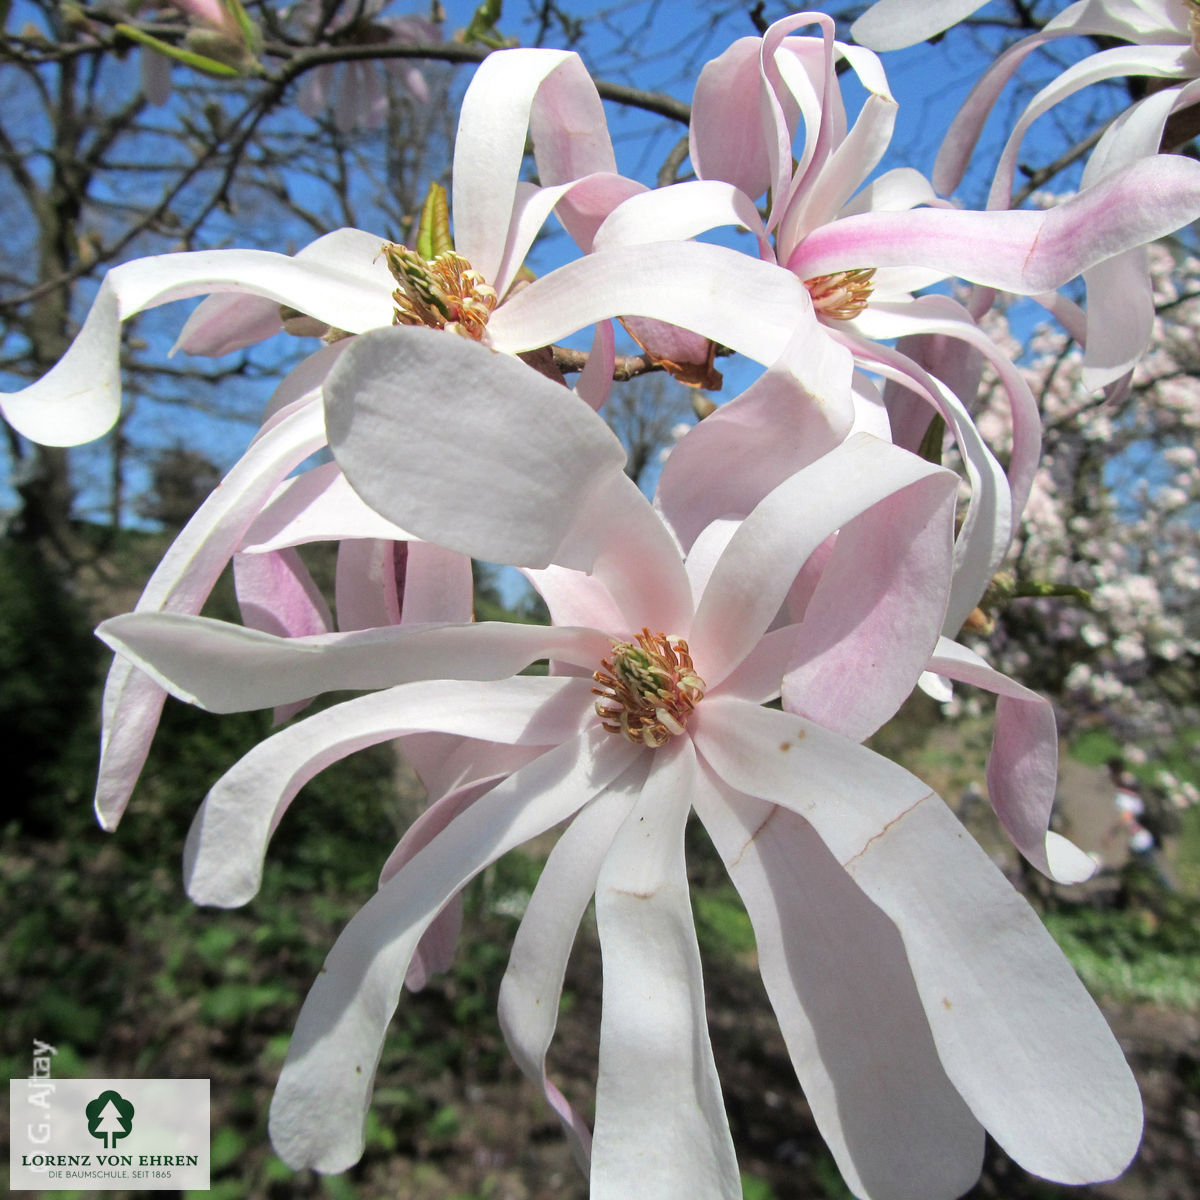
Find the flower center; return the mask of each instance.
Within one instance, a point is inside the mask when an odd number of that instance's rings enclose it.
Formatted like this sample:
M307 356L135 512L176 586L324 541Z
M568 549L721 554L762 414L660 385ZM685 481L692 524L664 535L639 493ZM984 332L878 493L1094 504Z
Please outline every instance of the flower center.
M688 717L705 692L705 682L696 674L686 641L644 628L634 643L614 642L611 660L605 658L593 676L599 686L591 690L599 697L594 706L606 730L622 734L635 743L656 749L684 731Z
M840 320L851 320L860 315L867 305L873 289L872 280L875 270L864 268L838 272L805 280L805 286L809 290L815 308L818 313L830 318Z
M496 292L463 256L448 250L428 260L403 245L384 243L383 250L389 270L399 285L393 293L394 308L393 325L424 325L432 328L450 330L477 341L481 340L489 317L497 304Z
M1188 31L1193 52L1200 54L1200 0L1186 0L1186 5L1188 16Z

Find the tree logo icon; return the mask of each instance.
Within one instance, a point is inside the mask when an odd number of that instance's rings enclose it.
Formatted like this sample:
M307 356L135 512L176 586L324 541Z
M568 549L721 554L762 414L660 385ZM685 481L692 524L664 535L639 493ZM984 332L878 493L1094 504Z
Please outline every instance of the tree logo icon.
M89 1134L102 1140L106 1149L113 1149L116 1141L129 1135L132 1129L135 1106L112 1089L103 1092L85 1106Z

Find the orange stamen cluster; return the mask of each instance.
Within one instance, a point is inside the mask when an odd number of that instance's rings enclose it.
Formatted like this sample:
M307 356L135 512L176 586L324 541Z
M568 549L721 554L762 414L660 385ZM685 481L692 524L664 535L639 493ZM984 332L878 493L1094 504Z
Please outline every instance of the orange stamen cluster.
M452 251L444 252L429 260L401 245L386 243L383 250L389 270L399 285L393 293L395 308L393 323L400 325L420 325L456 332L477 341L481 341L490 315L497 305L497 293L462 256Z
M875 270L863 268L839 272L804 280L817 313L836 320L851 320L860 315L867 305L873 289L872 280Z
M605 658L592 678L601 686L591 689L599 698L594 706L606 730L622 734L634 743L653 748L662 747L669 738L683 733L689 716L706 691L704 681L696 674L686 641L643 629L634 643L614 642L611 661Z

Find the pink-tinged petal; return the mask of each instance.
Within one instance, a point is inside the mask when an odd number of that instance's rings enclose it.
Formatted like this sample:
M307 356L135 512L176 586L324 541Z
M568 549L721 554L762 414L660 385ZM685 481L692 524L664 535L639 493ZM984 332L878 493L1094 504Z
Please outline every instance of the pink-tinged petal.
M846 112L834 70L835 44L835 23L828 15L819 13L801 13L775 21L763 36L760 62L768 109L777 135L767 144L774 163L773 204L768 223L773 228L796 196L817 180L833 149L846 133ZM797 108L806 132L803 147L794 162L790 147L797 124L790 115ZM787 37L789 33L813 24L820 26L821 39Z
M851 25L851 34L857 42L876 51L903 49L933 37L955 25L982 7L986 0L921 0L920 4L912 0L878 0Z
M689 239L714 229L726 226L744 227L758 239L760 258L773 259L761 218L752 200L744 193L730 184L717 180L694 180L638 194L627 200L611 213L597 231L593 245L594 250Z
M720 180L731 184L753 200L761 196L774 183L773 166L766 151L768 137L772 136L770 118L763 112L759 60L761 39L746 37L737 40L719 56L705 64L701 71L694 91L689 136L690 157L697 176L704 180Z
M779 258L786 259L797 244L814 228L834 218L886 152L892 136L898 105L887 89L886 79L880 78L874 81L879 91L869 95L852 130L837 146L812 184L797 192L789 204L778 226L777 241Z
M262 423L255 438L261 437L314 393L319 393L329 371L352 342L353 338L346 338L323 347L299 362L281 381L270 398L264 411Z
M345 479L336 463L324 463L282 483L248 529L241 550L258 553L320 541L365 538L401 541L408 540L408 533L366 505Z
M594 725L588 681L523 677L483 684L438 680L416 683L348 701L308 717L258 744L213 786L191 825L184 853L184 875L189 895L197 903L233 908L246 902L258 891L267 843L301 787L318 773L356 751L416 731L434 731L532 746L556 745L574 738L583 724Z
M916 207L929 205L949 207L949 202L941 199L926 178L913 168L895 168L880 175L858 191L843 208L840 215L847 216L860 212L879 211L906 211Z
M198 612L238 545L255 512L281 479L324 443L322 416L315 397L310 397L257 439L197 512L162 558L138 602L138 612L151 613L160 610L189 613ZM123 658L117 658L108 673L102 704L101 756L94 802L99 823L106 829L116 828L148 753L166 695L160 686Z
M391 322L390 292L356 270L298 260L268 252L245 249L173 254L137 260L115 267L105 276L84 325L59 363L38 381L0 401L0 411L22 435L47 445L77 445L96 439L111 427L120 412L120 323L140 311L180 299L220 291L255 294L297 308L352 333Z
M389 857L380 874L380 885L388 881L471 804L502 779L544 752L544 747L516 747L491 744L488 748L497 752L498 763L506 768L502 772L476 780L440 797L413 822ZM448 970L452 964L462 920L462 896L460 892L451 899L426 930L417 947L405 978L405 987L412 993L423 989L431 975ZM400 740L406 752L412 736Z
M1022 854L1041 871L1064 884L1080 883L1095 874L1095 862L1086 854L1049 829L1057 782L1058 738L1053 707L1048 700L991 668L981 657L947 639L942 639L927 666L935 674L985 689L997 696L993 741L987 769L988 794L1002 825Z
M711 689L714 695L731 696L758 704L765 704L778 698L781 690L781 664L788 661L797 626L793 624L772 630L765 634L754 648L720 684L718 689Z
M324 598L295 550L291 548L262 555L234 554L233 573L240 614L245 626L283 637L307 636L329 632L332 628L332 618ZM276 708L273 722L280 724L297 714L309 701L304 700Z
M632 813L618 831L602 867L596 889L596 917L603 959L604 984L590 1193L594 1200L673 1200L681 1196L740 1198L740 1180L708 1034L703 986L684 858L684 832L698 769L689 738L681 738L655 752L648 777Z
M881 266L922 266L1017 294L1029 295L1056 289L1103 260L1177 230L1200 214L1200 163L1175 155L1159 155L1126 168L1064 203L1046 211L967 212L925 208L902 214L874 213L844 218L812 232L787 265L805 278L846 269Z
M330 690L379 688L429 678L499 679L512 675L541 658L553 658L592 668L610 649L609 637L595 630L502 623L385 627L306 638L283 638L211 619L171 613L136 612L112 618L99 627L98 636L181 699L217 713L277 706Z
M939 149L931 177L934 187L943 195L952 195L961 182L984 126L999 96L1021 64L1033 51L1056 36L1042 31L1022 40L1004 52L976 82L953 121Z
M661 243L592 253L539 279L497 309L488 323L489 336L495 348L514 354L546 346L601 320L630 315L661 319L698 333L768 366L779 358L811 302L802 283L789 272L721 246L698 243Z
M908 487L916 489L915 505L925 505L932 520L942 508L946 494L953 494L958 482L953 474L865 433L851 438L776 487L743 522L713 573L699 605L688 638L697 671L713 688L749 653L773 621L804 562L835 531L882 500Z
M259 295L215 294L205 299L191 314L179 334L172 352L182 350L195 355L221 356L261 341L283 330L279 302ZM321 264L335 270L344 270L347 264L355 264L365 279L372 279L385 296L395 285L380 252L384 238L356 228L344 228L324 235L300 250L293 256L296 261ZM381 303L379 324L387 324L390 319L386 308Z
M1085 350L1083 366L1084 385L1093 390L1108 386L1128 375L1149 346L1153 331L1155 310L1145 247L1137 247L1096 266L1084 275L1087 291L1087 330L1080 340ZM1152 95L1121 115L1109 128L1090 157L1080 182L1083 189L1129 164L1157 152L1171 113L1195 102L1200 92L1200 81L1195 80L1182 88L1167 89Z
M697 749L719 777L736 790L782 805L806 818L861 889L898 927L944 1069L974 1114L1012 1158L1032 1173L1066 1184L1111 1179L1125 1167L1140 1141L1142 1114L1136 1083L1105 1020L1037 916L932 791L901 768L799 717L711 696L698 706L690 724Z
M405 977L405 990L415 993L424 989L432 977L449 971L453 965L455 952L463 921L463 895L459 893L450 899L426 929L417 946Z
M509 1049L522 1072L543 1091L545 1098L561 1122L578 1166L585 1175L590 1171L591 1131L546 1074L546 1055L555 1031L565 971L578 926L594 894L602 865L617 831L632 808L634 796L645 775L635 768L621 782L624 786L599 796L576 816L547 858L516 935L499 993L498 1018Z
M599 171L616 172L598 93L576 54L550 49L521 49L490 55L479 67L463 100L455 147L452 206L456 249L488 280L497 279L508 240L528 131L532 120L542 137L537 143L543 184L559 184Z
M293 549L258 555L234 554L233 573L241 618L247 627L282 637L306 636L331 632L332 619L328 608L310 573Z
M474 587L471 563L468 557L433 544L413 541L408 543L401 598L401 619L405 625L435 622L468 622L472 620L474 607Z
M952 430L966 466L972 495L956 541L954 576L943 632L956 633L983 593L1007 553L1011 541L1014 517L1026 500L1040 449L1040 418L1027 384L1013 365L986 336L971 323L956 319L923 318L926 300L944 301L956 308L946 297L924 297L908 306L879 306L871 321L872 336L902 337L917 331L944 332L982 350L996 367L1010 398L1014 434L1007 479L1002 467L983 441L961 397L910 358L882 344L858 339L853 332L836 332L874 370L931 402ZM971 380L965 372L954 371L959 383Z
M1083 383L1090 390L1098 390L1128 374L1149 348L1154 330L1155 308L1146 247L1137 247L1091 268L1085 275L1087 302L1087 331L1084 344Z
M908 487L887 497L843 525L793 640L782 688L783 707L855 740L863 740L893 716L910 693L941 633L950 584L956 493L934 476L924 488Z
M487 561L539 567L549 564L581 523L594 519L592 509L623 471L625 452L602 420L568 391L518 362L468 341L429 329L399 327L359 337L331 373L325 387L327 429L333 453L354 488L371 507L423 538ZM565 564L590 567L590 562Z
M372 630L396 624L400 621L400 604L407 559L407 543L370 539L353 539L339 543L335 579L335 605L339 631Z
M944 334L908 334L896 340L896 351L944 384L969 410L978 395L984 359L971 344ZM884 396L893 442L917 453L933 418L930 398L923 397L890 378L885 385Z
M1140 75L1160 78L1185 79L1195 74L1197 62L1188 46L1119 46L1093 55L1068 67L1030 101L1012 130L999 160L989 196L988 207L1006 207L1010 202L1022 141L1026 132L1036 118L1071 95L1092 84L1114 79ZM1081 187L1088 187L1095 180L1084 178ZM1155 145L1147 151L1152 154L1158 149Z
M614 635L637 631L624 629L626 618L604 583L593 574L552 566L541 570L527 570L522 572L545 602L554 626L583 626L607 631Z
M636 749L596 729L550 751L481 798L386 885L354 917L333 948L302 1009L271 1107L270 1134L279 1155L292 1167L311 1166L326 1173L344 1170L360 1157L363 1146L363 1124L386 1029L395 1009L411 956L424 929L452 895L497 857L571 816L625 769Z
M849 1188L865 1200L952 1200L969 1189L980 1174L985 1134L950 1082L939 1060L897 928L850 879L807 822L788 810L728 791L701 788L695 792L695 807L742 898L753 925L760 971L807 1102Z
M701 530L717 518L746 516L769 491L844 439L854 418L847 396L852 370L851 354L831 340L815 323L802 323L778 360L743 393L692 428L671 451L660 478L654 502L684 547L689 549Z
M596 325L588 360L578 377L574 390L575 394L597 412L607 400L612 388L615 364L615 342L611 321L602 321Z
M596 232L614 210L632 196L648 191L646 185L619 175L598 171L581 179L563 190L563 198L557 209L568 231L580 249L586 253L591 251Z

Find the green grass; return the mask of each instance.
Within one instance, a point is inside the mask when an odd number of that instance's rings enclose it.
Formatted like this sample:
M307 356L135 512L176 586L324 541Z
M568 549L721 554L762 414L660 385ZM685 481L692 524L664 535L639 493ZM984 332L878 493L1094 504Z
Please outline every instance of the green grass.
M1200 904L1182 897L1162 897L1155 909L1137 906L1127 909L1097 909L1082 905L1045 915L1045 923L1093 994L1121 1003L1146 1002L1193 1012L1200 1009Z

